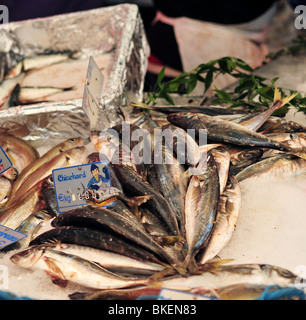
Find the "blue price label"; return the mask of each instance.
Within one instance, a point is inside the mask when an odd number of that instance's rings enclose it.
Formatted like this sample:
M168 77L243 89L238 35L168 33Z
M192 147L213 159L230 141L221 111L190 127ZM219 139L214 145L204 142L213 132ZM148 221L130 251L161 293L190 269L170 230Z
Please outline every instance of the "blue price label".
M0 145L0 174L1 174L7 170L12 167L12 163L11 161L5 152Z
M107 162L96 162L87 164L56 169L52 172L58 209L61 214L75 208L82 207L90 204L102 207L110 206L114 205L114 199L121 191L111 186L111 179Z
M0 250L7 246L24 238L28 236L24 234L15 230L8 228L2 225L0 225Z

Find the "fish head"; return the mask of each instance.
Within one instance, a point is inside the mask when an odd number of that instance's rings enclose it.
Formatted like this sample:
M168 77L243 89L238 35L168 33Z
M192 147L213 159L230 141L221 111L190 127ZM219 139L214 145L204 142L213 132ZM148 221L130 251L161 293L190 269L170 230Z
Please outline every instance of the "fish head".
M13 263L21 267L26 268L30 268L35 265L42 256L45 250L45 246L33 246L21 251L16 253L11 256L10 259Z
M68 150L65 152L65 156L67 161L67 163L69 166L78 165L86 163L87 154L85 146L79 146Z
M256 149L247 149L237 153L231 155L231 160L232 164L236 166L240 165L242 166L251 164L260 158L263 154L263 150L258 148Z
M65 141L59 145L59 148L60 152L63 152L75 147L82 146L83 146L83 139L80 137L74 137Z
M18 168L12 167L10 168L3 173L3 175L7 178L12 181L14 181L18 178L19 174L19 173L17 169Z

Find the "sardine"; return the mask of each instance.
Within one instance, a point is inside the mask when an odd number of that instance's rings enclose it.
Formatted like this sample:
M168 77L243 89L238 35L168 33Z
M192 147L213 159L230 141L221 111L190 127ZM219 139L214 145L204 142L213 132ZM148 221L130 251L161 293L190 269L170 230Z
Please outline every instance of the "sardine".
M217 289L221 287L246 283L250 284L273 285L277 285L287 287L290 285L294 285L297 278L297 275L286 269L277 266L265 264L229 264L219 266L206 271L199 275L193 275L186 277L176 277L172 279L164 279L162 282L162 287L179 290L191 290L192 288L199 287L199 284L204 284L205 288Z
M157 244L147 233L140 228L137 227L127 219L123 217L119 214L110 210L103 208L97 208L89 206L69 211L62 214L54 219L51 223L53 227L66 226L68 225L77 227L81 226L94 228L98 230L110 230L111 232L137 244L143 248L158 256L160 258L168 261L171 263L177 263L172 257L166 254L162 247Z
M241 145L262 147L280 150L283 151L288 151L288 148L280 143L274 141L263 135L238 124L220 119L200 114L182 113L180 114L171 114L167 117L168 121L185 129L192 128L198 133L202 130L206 130L208 140L210 140Z
M113 166L115 170L116 175L124 188L134 196L153 195L153 198L146 202L145 206L148 206L151 210L153 212L160 216L163 221L168 227L170 231L173 235L179 235L179 228L175 213L169 204L161 194L153 189L148 182L144 181L135 171L128 167L121 165L114 164Z
M156 153L160 153L161 161L154 161L154 166L156 170L157 176L163 196L171 206L176 215L179 226L181 231L184 236L185 232L184 229L185 223L185 219L184 215L185 209L185 197L187 190L188 182L188 178L184 176L185 169L183 165L179 163L177 159L173 155L171 151L165 146L160 146L160 149L156 144L154 152L154 157L159 155Z
M31 242L30 245L37 245L45 243L52 243L56 242L87 246L88 247L105 250L123 255L141 261L150 261L159 264L166 263L160 260L153 254L142 248L136 244L126 240L119 236L108 232L99 230L99 231L89 228L84 227L64 226L62 227L57 227L44 232L35 237Z
M206 170L202 176L193 176L190 181L187 192L185 202L185 223L186 239L188 247L188 251L185 260L185 266L187 267L191 263L201 247L202 247L209 237L212 231L218 207L219 193L220 188L219 185L217 166L212 155L208 152L207 159Z
M288 153L284 153L272 157L266 158L247 167L240 171L236 176L237 180L240 182L248 178L260 176L264 174L268 174L277 177L288 177L302 176L306 174L306 160Z
M50 215L54 217L59 215L60 213L58 209L56 196L54 184L52 175L51 175L44 179L42 186L42 193L44 201L46 205L46 207Z
M234 176L230 176L228 185L225 189L219 200L218 208L215 225L208 243L203 252L198 253L200 257L199 262L201 264L205 264L209 260L215 257L222 248L227 244L231 237L235 229L239 214L241 202L241 190L239 184L237 180Z
M98 264L79 257L74 255L67 254L60 251L51 249L47 246L34 246L11 256L11 261L17 265L24 268L32 268L44 270L53 280L55 282L63 286L67 285L67 281L70 281L86 287L98 289L109 289L120 288L139 285L146 285L152 283L151 278L142 279L134 278L136 279L122 277L109 271Z

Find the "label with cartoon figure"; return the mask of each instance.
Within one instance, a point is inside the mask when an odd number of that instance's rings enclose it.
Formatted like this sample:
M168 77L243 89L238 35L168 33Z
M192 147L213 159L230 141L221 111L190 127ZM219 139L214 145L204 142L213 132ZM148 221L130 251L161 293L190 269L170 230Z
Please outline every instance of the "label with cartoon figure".
M107 162L96 162L77 166L67 167L53 170L53 178L58 208L58 209L61 214L70 210L90 204L102 207L114 205L114 200L119 194L120 190L111 186L111 179Z

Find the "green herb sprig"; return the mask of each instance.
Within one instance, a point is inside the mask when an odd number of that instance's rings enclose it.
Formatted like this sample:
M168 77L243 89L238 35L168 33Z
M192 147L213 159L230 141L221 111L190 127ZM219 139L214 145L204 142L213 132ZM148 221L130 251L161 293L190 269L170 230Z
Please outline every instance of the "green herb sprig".
M226 92L215 87L214 90L216 95L212 102L214 104L229 104L229 108L233 108L241 106L251 109L267 108L271 106L271 102L273 102L275 84L278 78L270 80L264 77L253 74L252 71L254 71L247 63L240 59L232 57L223 57L198 66L190 72L184 72L175 78L168 81L164 81L165 73L165 67L161 70L158 76L155 88L151 91L147 93L144 103L149 104L155 104L157 98L163 98L174 106L174 102L171 94L175 93L182 94L190 94L195 88L199 82L204 84L203 94L205 94L211 86L214 78L222 74L227 74L235 78L238 84L235 88L233 93ZM294 99L290 101L289 105L294 106L297 110L306 113L306 98L299 93ZM285 106L276 112L280 114L286 111ZM285 89L279 88L283 97L285 94ZM286 94L291 94L295 91L290 90Z

